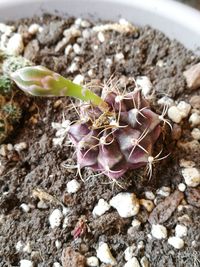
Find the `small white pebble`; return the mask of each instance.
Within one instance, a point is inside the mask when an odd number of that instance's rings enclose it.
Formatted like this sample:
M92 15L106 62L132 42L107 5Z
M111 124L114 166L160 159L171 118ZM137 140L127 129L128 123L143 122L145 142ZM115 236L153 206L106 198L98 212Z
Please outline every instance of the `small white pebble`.
M80 46L76 43L73 45L73 49L75 53L75 54L80 55L82 52L82 50Z
M15 248L18 252L23 250L24 244L21 240L20 241L19 240L15 246Z
M32 252L32 248L30 242L26 242L28 243L24 246L23 251L23 252L31 254L30 253Z
M186 189L186 185L184 183L180 183L178 186L179 191L184 192Z
M0 23L0 32L3 33L7 33L5 34L9 35L13 32L14 28L14 26L10 26L3 23Z
M110 64L111 66L113 62L111 58L106 58L106 65L110 66Z
M71 52L73 48L71 44L70 44L66 46L64 53L67 57Z
M23 259L24 260L20 260L20 267L33 267L33 262L29 260Z
M168 110L168 116L172 121L176 123L180 123L182 119L181 113L179 109L175 106L171 106Z
M53 267L62 267L60 263L58 262L54 262L53 265Z
M19 143L14 145L14 149L18 152L22 151L23 150L27 149L28 145L27 147L27 143L23 142L21 142Z
M77 74L73 80L73 82L77 84L82 85L84 81L84 76L80 74L78 74L78 76Z
M184 242L181 238L173 236L174 237L170 237L168 240L168 243L172 246L177 249L180 249L184 247Z
M127 261L129 261L133 256L134 251L136 250L136 246L134 245L130 245L132 246L127 247L124 252L124 259Z
M70 209L70 208L63 206L62 208L62 212L65 217L68 213L69 215Z
M196 113L191 113L193 114L189 117L189 121L192 127L194 127L200 125L200 115Z
M70 193L75 193L79 190L81 186L79 182L75 179L72 180L67 183L67 192Z
M166 105L170 107L174 105L174 100L166 96L165 96L161 98L157 101L158 103L158 104L163 106Z
M124 54L122 52L115 54L115 56L114 57L116 62L119 62L123 60L124 58Z
M16 56L20 55L23 51L24 49L24 45L22 35L18 33L16 33L8 40L7 47L7 52L12 55Z
M77 63L76 62L72 62L68 69L68 71L72 73L78 70L79 68Z
M62 213L59 209L57 209L53 210L53 211L49 217L49 221L51 228L55 228L60 226L62 218L63 218L63 214Z
M14 148L12 144L7 144L7 150L9 151L13 151Z
M104 32L98 32L98 35L97 36L100 42L103 43L105 41L105 37L103 33Z
M88 72L88 76L91 77L95 74L94 73L93 69L90 69Z
M151 212L152 211L154 207L154 203L150 200L142 199L139 200L140 205L141 205L149 212Z
M198 128L194 128L191 133L191 134L193 138L193 139L198 140L200 140L200 129Z
M151 92L153 87L151 82L149 78L146 76L139 76L138 78L137 76L136 83L141 89L144 96L147 97Z
M63 221L62 229L63 228L64 229L68 226L69 222L69 220L68 216L66 216Z
M200 172L197 168L193 167L190 167L182 169L182 174L184 178L186 184L191 187L195 187L199 185L200 183Z
M141 226L141 222L137 219L133 219L131 225L133 226L131 227L138 228Z
M179 238L186 236L187 236L187 227L183 225L177 224L179 225L176 225L175 229L175 233L176 237L181 237Z
M167 230L165 226L158 224L153 224L152 227L151 233L153 237L155 237L157 239L163 239L167 237Z
M89 21L85 20L82 19L80 23L80 26L84 28L89 28L91 25Z
M33 35L34 35L39 32L40 26L39 24L33 23L35 24L31 24L28 29L28 32Z
M136 215L139 211L140 206L139 201L134 193L124 193L124 192L118 194L111 199L109 204L117 210L120 216L125 218L130 217Z
M149 262L146 256L143 256L140 261L141 267L149 267Z
M20 206L20 208L24 211L22 212L28 213L30 211L30 207L25 203L22 203Z
M97 204L94 208L92 213L93 213L94 216L100 216L104 214L104 213L110 209L110 205L103 199L99 199L98 203Z
M8 156L7 155L7 146L3 144L0 146L0 155L4 157Z
M98 267L99 265L99 261L97 257L93 256L89 257L86 259L86 265L90 267Z
M145 197L150 200L154 200L155 198L155 194L154 193L150 191L146 191L145 193Z
M124 266L125 267L140 267L140 265L136 257L134 257L130 259Z
M116 265L117 263L110 250L107 243L101 242L99 245L98 249L97 250L97 256L100 260L100 261L104 263L109 264L112 266Z
M181 114L182 118L184 118L188 117L189 114L191 109L191 105L190 104L185 102L186 101L180 101L177 106L177 107L179 110Z
M172 188L164 186L162 187L156 191L157 194L162 196L166 197L170 195L171 189Z
M137 249L139 250L143 250L145 247L145 245L143 241L139 241L137 245Z
M58 238L55 242L55 245L57 249L60 249L62 245L61 241L58 240Z

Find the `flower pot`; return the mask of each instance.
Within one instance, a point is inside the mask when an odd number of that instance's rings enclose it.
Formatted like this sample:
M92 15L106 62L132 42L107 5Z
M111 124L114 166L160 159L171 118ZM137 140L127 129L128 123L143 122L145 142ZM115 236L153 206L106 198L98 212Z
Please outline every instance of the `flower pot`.
M183 43L186 47L191 49L198 53L200 53L197 49L199 47L200 33L200 12L194 9L177 2L170 0L106 0L56 0L58 1L50 0L1 0L0 5L0 17L4 20L10 20L23 17L29 17L34 15L38 15L45 12L56 13L87 17L92 14L94 18L111 19L116 19L121 16L134 23L138 23L140 25L145 25L147 24L155 28L160 30L170 37L174 38Z

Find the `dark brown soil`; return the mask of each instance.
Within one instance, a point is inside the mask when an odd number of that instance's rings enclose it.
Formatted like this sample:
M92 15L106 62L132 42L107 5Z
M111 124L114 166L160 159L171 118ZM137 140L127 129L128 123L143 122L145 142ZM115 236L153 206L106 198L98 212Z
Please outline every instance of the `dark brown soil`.
M144 198L144 192L151 191L156 194L156 190L164 185L170 187L172 192L176 190L179 183L183 181L179 165L179 159L193 160L200 168L200 154L199 143L192 149L185 149L185 146L176 146L176 141L169 139L165 145L165 152L171 152L170 156L155 167L154 174L150 181L144 174L143 170L136 172L128 172L120 182L124 189L113 183L106 177L102 176L92 178L83 183L77 175L76 170L63 168L63 163L75 164L74 152L72 148L64 146L52 146L52 139L56 136L51 124L53 122L61 122L63 118L73 120L76 116L73 110L68 110L69 100L63 98L60 107L54 108L57 98L51 99L32 98L30 105L38 107L32 111L26 110L22 122L13 135L6 143L12 143L27 142L28 149L20 152L18 156L0 157L5 168L0 180L0 267L13 266L19 266L20 259L31 259L37 267L52 266L54 262L61 262L62 248L69 247L87 257L96 255L96 249L100 240L108 243L113 255L118 262L117 266L122 267L125 263L123 252L131 244L144 244L143 249L136 249L135 254L139 260L145 255L152 267L182 267L199 266L200 234L199 189L188 190L180 197L186 201L182 210L176 210L180 200L176 203L173 197L169 200L169 207L168 216L163 223L168 229L169 235L173 235L175 227L181 216L187 214L191 220L182 222L188 227L188 235L184 238L185 244L183 249L177 250L168 244L166 239L161 241L154 238L150 239L148 235L151 231L151 225L148 221L149 213L143 208L136 217L143 223L140 229L135 231L131 226L132 218L122 219L113 208L97 219L93 218L92 211L100 198L108 201L118 193L124 191L133 192L140 198ZM88 70L93 70L92 78L99 82L109 79L113 73L118 78L126 78L144 75L148 76L152 82L155 89L155 94L152 101L157 112L161 111L156 103L157 99L167 94L175 100L189 100L194 93L198 95L199 91L191 92L187 89L183 75L183 71L190 66L200 61L192 52L187 50L179 42L169 40L165 35L149 27L139 28L138 33L128 34L122 34L115 32L105 32L105 41L100 43L95 33L86 38L80 37L76 40L71 40L72 44L76 42L81 46L81 52L78 56L72 51L68 56L64 55L64 49L55 53L55 45L61 40L63 29L67 28L74 23L74 18L62 19L50 16L45 16L41 18L22 20L15 23L18 32L26 32L28 27L34 20L44 27L44 31L34 36L27 36L24 55L36 64L41 64L63 75L72 79L80 72L88 83L91 79L88 74ZM56 207L62 209L62 204L69 208L67 227L51 229L49 223L49 216ZM83 215L87 226L81 237L74 239L71 233ZM193 140L191 136L188 121L186 120L180 125L183 131L179 142L188 142ZM75 178L81 183L81 188L76 194L67 194L66 183ZM39 198L32 195L37 188L56 198L46 198L44 208L38 207ZM32 249L30 253L21 251L17 252L15 247L18 241L25 243L29 242ZM122 63L114 61L114 55L120 51L126 56ZM75 57L78 65L78 70L70 73L69 68ZM28 213L22 211L20 206L23 202L31 206ZM83 178L85 179L92 173L87 170L82 170ZM56 249L55 240L61 241L61 247ZM108 58L112 59L111 65L106 62ZM158 197L158 203L162 201L164 197ZM100 264L104 267L109 265Z

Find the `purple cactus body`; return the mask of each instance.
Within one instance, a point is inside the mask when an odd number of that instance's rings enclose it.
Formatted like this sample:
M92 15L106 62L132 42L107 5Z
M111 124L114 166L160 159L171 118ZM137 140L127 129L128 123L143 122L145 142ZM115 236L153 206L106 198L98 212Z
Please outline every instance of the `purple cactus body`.
M98 108L87 105L83 105L80 109L82 120L71 125L69 129L69 138L75 146L77 154L77 163L80 168L87 167L93 170L98 171L114 179L120 178L127 170L131 169L133 170L139 168L148 164L148 157L152 155L153 147L161 132L161 129L159 115L155 113L151 110L148 102L142 96L140 90L131 93L127 93L125 96L121 95L117 92L109 91L103 91L102 95L105 102L109 104L110 110L108 114L103 114Z

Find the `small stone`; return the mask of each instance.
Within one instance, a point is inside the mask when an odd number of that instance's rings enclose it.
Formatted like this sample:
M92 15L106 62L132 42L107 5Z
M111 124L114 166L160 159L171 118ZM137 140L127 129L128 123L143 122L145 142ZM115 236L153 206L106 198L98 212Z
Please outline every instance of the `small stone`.
M134 257L130 259L124 266L125 267L140 267L140 265L136 257Z
M22 152L20 151L27 149L28 145L27 147L27 143L23 142L19 143L14 145L14 149L18 152Z
M194 127L200 125L200 115L197 113L191 113L193 114L189 117L189 121L192 127Z
M77 63L78 62L72 62L68 69L69 72L73 73L77 71L78 71L79 67Z
M117 263L110 250L107 243L101 242L99 245L98 249L97 250L97 256L100 260L100 261L104 263L109 264L112 266L116 265Z
M156 193L159 195L162 195L160 196L166 197L170 195L171 189L172 188L164 186L162 187L159 189L158 189Z
M186 101L181 101L177 106L177 107L179 110L181 114L182 118L184 118L188 117L189 114L191 109L191 105L185 102Z
M7 150L9 151L13 151L14 148L12 144L7 144Z
M32 248L30 242L26 242L28 243L24 246L23 251L23 252L31 254L30 253L32 252Z
M191 205L196 206L194 207L200 208L200 187L196 188L188 188L186 192L187 198L187 202Z
M157 101L159 105L165 106L163 105L168 106L170 107L174 105L174 100L173 99L166 96L165 96L161 98Z
M8 156L7 155L7 146L3 144L3 145L0 146L0 155L4 157Z
M78 252L74 251L71 247L66 247L68 248L63 249L61 261L62 261L62 266L65 267L85 267L86 263L86 261L85 257Z
M71 52L73 48L72 45L70 45L70 44L66 46L64 53L67 57Z
M62 218L63 218L63 214L62 213L59 209L57 209L53 210L53 211L49 217L49 221L51 228L55 228L60 226Z
M141 267L149 267L149 262L146 256L143 256L140 261Z
M178 186L178 189L182 192L184 192L186 189L186 185L184 183L180 183Z
M144 96L145 97L147 97L151 92L153 87L151 82L149 78L146 76L139 76L138 78L137 76L136 83L141 89Z
M157 239L163 239L167 238L167 230L165 226L158 224L154 225L156 224L153 224L152 227L151 233L153 237L155 237Z
M73 82L77 84L82 85L84 81L84 76L80 74L79 74L77 75L76 75L73 81Z
M68 216L66 216L63 221L63 223L62 228L65 229L69 224L69 220Z
M60 263L58 262L54 262L53 265L53 267L62 267Z
M134 253L135 249L136 251L136 246L134 245L130 245L132 246L127 247L124 252L124 258L127 262L128 261L133 257Z
M56 248L59 249L63 246L62 245L61 241L57 240L56 239L55 244Z
M33 23L35 24L31 24L28 29L28 32L33 35L34 35L39 32L40 26L39 24Z
M195 187L199 185L200 183L200 172L197 168L193 167L190 167L182 169L182 174L184 178L186 184L191 187Z
M141 222L137 219L133 219L132 224L131 222L132 227L137 228L137 229L141 226Z
M154 207L154 203L150 200L142 199L139 200L140 205L141 205L149 212L151 212L152 211Z
M193 139L198 140L200 140L200 129L198 128L194 128L191 133L191 134L193 138Z
M7 25L3 23L0 23L0 32L3 33L7 33L5 34L10 35L14 30L14 26Z
M29 260L23 259L24 260L20 260L20 267L33 267L33 262Z
M45 202L41 200L41 202L40 200L37 204L37 208L40 209L47 209L48 207L48 206Z
M145 197L150 200L154 200L155 198L155 194L154 193L150 191L146 191L145 193Z
M20 252L21 251L23 250L24 245L22 241L20 241L22 240L18 241L16 245L15 244L16 251Z
M177 249L180 249L184 247L184 242L181 238L173 236L174 237L170 237L168 240L168 243L172 246Z
M181 113L179 109L175 106L171 106L168 110L168 116L172 121L176 123L180 123L182 119Z
M124 193L124 192L116 195L116 196L111 199L109 204L113 207L116 208L120 216L125 218L134 216L135 215L139 212L140 204L139 206L139 201L134 193Z
M8 41L7 46L7 50L9 54L16 56L20 55L23 51L24 49L24 45L22 35L18 33L15 33Z
M97 36L100 42L103 43L105 41L105 37L103 33L102 32L98 32L98 35Z
M92 25L91 24L89 21L85 20L82 19L80 25L80 26L84 28L88 28Z
M80 46L76 43L73 45L73 49L75 53L75 54L80 55L82 52L82 50Z
M86 265L90 267L98 267L99 265L99 261L97 257L93 256L89 257L86 259Z
M85 29L82 31L82 36L85 40L86 39L90 38L91 34L91 30Z
M110 205L103 199L99 199L98 204L94 207L93 212L92 212L94 216L100 216L104 214L104 213L110 209Z
M25 203L22 203L20 206L20 208L24 211L22 212L28 213L30 211L30 207Z
M143 250L145 247L144 240L143 242L142 240L138 242L137 247L138 252L139 250Z
M124 54L122 52L115 54L115 58L114 56L116 62L120 62L120 61L124 60Z
M67 183L67 192L70 193L75 193L79 190L81 186L79 182L75 179L72 180Z
M195 109L200 109L200 95L196 95L192 96L189 102L190 102L191 106Z
M176 225L175 230L175 236L177 237L181 237L179 238L186 236L187 236L187 227L183 225L178 225L180 224Z
M185 76L188 88L192 90L194 90L198 88L199 86L200 88L200 63L198 63L191 67L182 74Z

